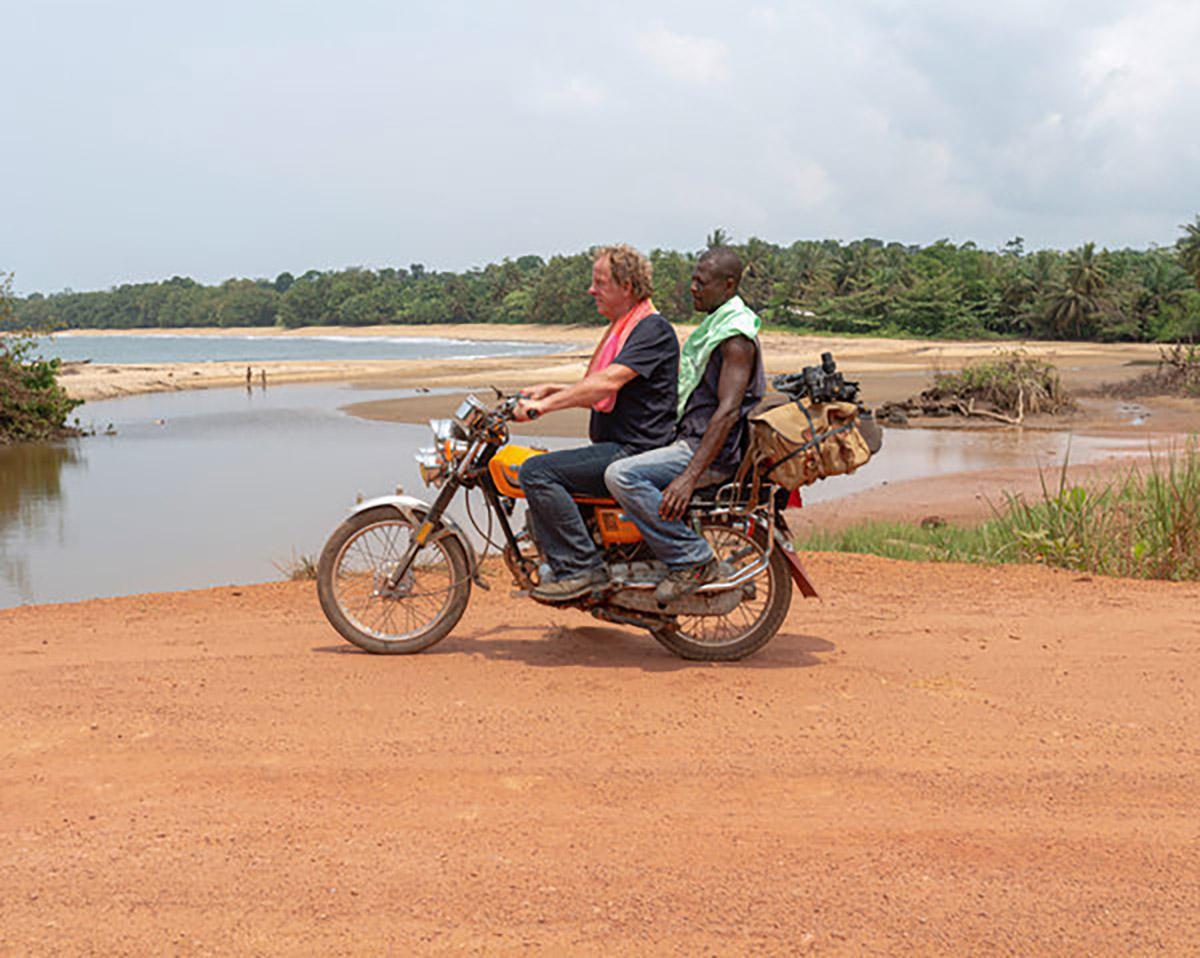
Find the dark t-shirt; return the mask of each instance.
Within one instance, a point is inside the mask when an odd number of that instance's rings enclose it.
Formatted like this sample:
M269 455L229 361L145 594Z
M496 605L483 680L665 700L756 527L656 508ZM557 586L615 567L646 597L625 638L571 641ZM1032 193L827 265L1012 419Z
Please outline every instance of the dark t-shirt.
M723 361L722 343L713 350L701 379L689 397L676 431L676 438L685 439L694 453L718 405L718 388ZM760 343L754 339L755 353L754 369L741 403L737 420L731 428L724 444L710 464L709 469L730 474L737 469L743 455L747 415L762 398L767 390Z
M654 313L644 318L637 324L613 362L631 369L638 374L619 389L613 410L609 413L591 412L589 434L592 442L615 442L627 447L633 453L665 446L670 442L674 431L680 346L673 328L660 314Z

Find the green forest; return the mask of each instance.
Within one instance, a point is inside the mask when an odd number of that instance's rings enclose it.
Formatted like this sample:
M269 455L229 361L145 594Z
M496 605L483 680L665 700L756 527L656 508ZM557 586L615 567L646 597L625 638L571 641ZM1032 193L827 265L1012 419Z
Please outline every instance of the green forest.
M1165 342L1200 338L1200 219L1198 215L1170 247L1098 251L1090 241L1073 250L1026 250L1019 236L995 251L942 240L923 247L865 238L849 242L802 240L785 247L755 238L733 244L723 230L715 230L705 245L732 244L747 262L742 297L772 326L807 331L941 338L1017 338ZM455 322L577 324L602 323L587 294L592 256L583 251L548 259L529 254L460 273L435 271L415 263L406 268L315 270L267 279L232 279L210 287L178 275L162 282L123 285L105 292L34 294L16 301L12 324L35 329L300 326L451 323ZM690 275L699 253L653 249L655 304L672 323L695 321L689 291Z

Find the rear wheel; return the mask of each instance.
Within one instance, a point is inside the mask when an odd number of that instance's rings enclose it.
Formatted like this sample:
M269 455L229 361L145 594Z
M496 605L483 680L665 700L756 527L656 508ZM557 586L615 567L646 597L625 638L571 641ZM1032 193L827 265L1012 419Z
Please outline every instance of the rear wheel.
M763 569L743 586L744 598L732 611L723 615L701 616L678 616L662 628L651 631L654 637L671 651L685 659L716 661L738 660L756 651L775 635L785 619L791 601L792 583L786 560L777 546ZM725 520L704 520L700 530L727 571L737 572L761 561L768 548L768 531L760 525L749 531L742 523Z
M341 524L326 543L318 564L317 582L320 605L331 625L348 641L370 652L389 654L418 652L445 637L460 620L469 599L471 582L469 565L464 549L454 535L433 535L419 551L411 567L393 588L386 584L413 540L420 526L392 507L378 507L354 515Z

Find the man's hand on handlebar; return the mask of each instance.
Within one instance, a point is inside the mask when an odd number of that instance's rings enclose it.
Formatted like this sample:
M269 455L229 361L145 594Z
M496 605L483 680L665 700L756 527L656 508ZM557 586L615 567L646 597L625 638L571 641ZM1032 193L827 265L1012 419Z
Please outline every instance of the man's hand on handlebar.
M528 394L523 392L520 397L513 411L513 420L521 422L530 421L539 417L542 413L539 402L530 398Z

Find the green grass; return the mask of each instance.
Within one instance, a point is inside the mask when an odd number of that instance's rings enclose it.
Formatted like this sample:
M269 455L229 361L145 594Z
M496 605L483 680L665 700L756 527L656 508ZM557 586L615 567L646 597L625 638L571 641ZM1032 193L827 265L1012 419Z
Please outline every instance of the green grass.
M946 525L928 529L899 523L866 523L835 533L816 533L797 543L801 550L857 552L895 558L994 564L1026 562L1113 576L1200 581L1200 446L1194 436L1183 448L1152 456L1147 467L1131 466L1125 475L1111 482L1088 485L1069 485L1065 464L1055 485L1042 476L1041 496L1030 502L1023 496L1005 492L1001 506L993 506L994 518L974 526Z

